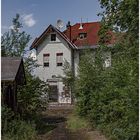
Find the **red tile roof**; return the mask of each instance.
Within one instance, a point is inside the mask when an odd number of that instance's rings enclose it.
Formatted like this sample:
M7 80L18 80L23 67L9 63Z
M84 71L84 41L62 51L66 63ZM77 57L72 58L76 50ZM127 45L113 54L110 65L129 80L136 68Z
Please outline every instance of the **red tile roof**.
M82 23L82 25L83 29L79 29L80 25L80 23L74 24L76 25L71 26L71 40L75 45L79 47L82 46L90 46L97 45L98 43L99 38L98 33L98 32L100 28L100 22L92 22L88 23ZM79 33L87 33L87 37L83 39L80 39L79 37ZM63 32L66 34L70 39L70 28L69 28Z
M83 46L95 46L99 44L98 41L99 41L99 37L98 33L100 29L101 23L99 22L91 22L87 23L82 23L82 25L83 29L79 29L80 25L80 23L76 23L75 25L71 26L71 41L79 48ZM69 28L63 32L69 39L70 37L70 28ZM87 37L82 39L79 38L79 34L81 33L87 33Z

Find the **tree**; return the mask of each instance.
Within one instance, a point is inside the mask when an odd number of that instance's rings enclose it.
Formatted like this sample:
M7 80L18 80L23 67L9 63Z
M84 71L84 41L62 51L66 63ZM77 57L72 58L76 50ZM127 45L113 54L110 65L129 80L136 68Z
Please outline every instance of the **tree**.
M75 98L74 91L75 90L74 85L75 80L74 71L72 69L72 67L71 67L69 62L66 60L65 59L63 67L64 76L63 78L62 76L63 82L65 85L66 86L70 89L71 93L71 96L73 102L74 96Z
M25 49L31 38L30 35L26 34L25 31L21 31L22 26L23 27L19 20L20 19L20 15L18 14L17 13L15 19L14 17L12 23L14 24L11 27L10 31L9 31L5 33L4 33L1 39L2 52L2 56L24 56L25 52L26 53Z
M20 86L18 88L17 96L18 108L18 112L12 112L6 107L2 106L2 119L3 117L2 126L2 135L3 139L28 139L26 140L36 139L36 130L35 124L31 121L36 121L36 116L45 108L46 110L47 100L44 100L44 95L47 95L47 92L48 88L45 82L41 81L40 79L33 76L32 74L32 70L36 67L38 66L34 60L29 56L27 56L27 50L28 44L31 38L30 35L26 34L25 31L22 31L22 25L20 22L20 17L18 13L14 19L13 17L13 24L11 29L2 36L1 46L2 52L2 56L8 57L21 57L24 59L24 63L26 80L26 85Z
M79 76L77 81L76 90L78 101L78 110L79 114L87 117L92 123L94 125L103 130L108 137L115 140L138 140L138 1L122 0L100 0L101 5L104 11L101 15L103 16L101 29L99 33L101 41L100 46L97 50L96 54L95 61L91 61L92 56L88 53L87 55L83 57L80 63L79 72ZM112 55L112 63L111 67L106 69L102 67L102 53L106 50L110 50ZM111 38L106 36L110 30L114 30L113 34L117 35L117 41L112 48L107 47L106 44Z
M124 31L130 34L133 34L131 35L135 37L134 38L138 39L139 19L139 1L137 0L132 0L134 1L128 0L99 0L101 7L104 8L104 12L99 14L99 15L103 16L102 20L103 20L105 24L106 24L114 29L117 27L120 31Z
M26 32L24 31L22 31L22 26L23 27L20 21L20 15L18 14L17 13L15 18L13 18L13 24L11 29L2 36L2 43L1 41L2 49L2 56L18 57L22 57L24 59L24 63L26 80L26 85L25 85L21 87L17 87L19 88L18 93L18 103L20 106L20 110L22 107L22 112L24 112L24 114L29 113L33 113L33 109L35 111L39 105L42 106L42 100L40 99L42 95L47 93L46 88L47 90L47 85L42 81L38 79L40 78L35 78L32 74L33 69L37 67L36 61L31 58L31 57L27 55L28 51L27 49L28 45L29 42L31 38L30 35L26 34Z

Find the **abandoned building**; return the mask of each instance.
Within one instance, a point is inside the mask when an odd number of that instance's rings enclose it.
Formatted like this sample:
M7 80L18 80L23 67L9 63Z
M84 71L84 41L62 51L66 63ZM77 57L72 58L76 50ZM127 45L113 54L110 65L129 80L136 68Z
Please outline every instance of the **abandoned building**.
M1 85L2 89L1 87L2 92L1 96L2 100L1 98L2 104L3 104L9 107L13 110L16 111L17 109L18 104L17 103L17 89L18 85L22 86L23 85L26 83L24 67L23 63L23 59L18 57L2 57L1 60Z
M70 23L67 26L66 30L62 32L57 28L52 25L49 25L48 27L39 37L35 39L31 46L31 49L35 49L36 51L36 56L37 62L39 66L40 67L36 68L35 75L41 79L49 84L52 90L51 91L50 96L49 98L51 102L55 102L59 104L71 104L72 101L71 92L64 84L61 77L59 76L64 76L63 67L65 59L70 65L71 66L75 76L77 76L78 72L78 67L80 59L80 57L82 54L81 52L87 49L90 49L93 54L95 53L96 49L99 45L98 43L99 39L98 32L100 29L101 22L89 22L87 23L75 23L77 24L71 26ZM105 67L110 67L111 65L111 52L105 52L106 59L104 61ZM107 45L112 45L113 42L111 42Z

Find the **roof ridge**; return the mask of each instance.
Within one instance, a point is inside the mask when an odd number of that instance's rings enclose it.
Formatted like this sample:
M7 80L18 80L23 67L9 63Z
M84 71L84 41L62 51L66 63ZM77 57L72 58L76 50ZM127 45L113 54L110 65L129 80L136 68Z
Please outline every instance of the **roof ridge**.
M93 22L82 22L82 24L90 24L97 23L101 23L101 21L95 21ZM72 26L76 25L77 24L81 24L81 22L78 22L73 25Z

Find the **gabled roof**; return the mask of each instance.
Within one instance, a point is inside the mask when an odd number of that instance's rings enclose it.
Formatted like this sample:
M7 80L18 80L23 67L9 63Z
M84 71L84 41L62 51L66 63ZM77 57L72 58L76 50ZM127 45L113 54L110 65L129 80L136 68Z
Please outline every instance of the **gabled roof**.
M14 81L18 72L20 65L22 61L22 58L16 57L1 57L1 80L4 81Z
M34 40L30 48L30 49L34 49L32 48L36 49L38 46L46 37L52 30L57 32L69 45L72 49L76 49L78 47L76 45L71 42L67 36L52 25L49 25L47 29L37 38Z

